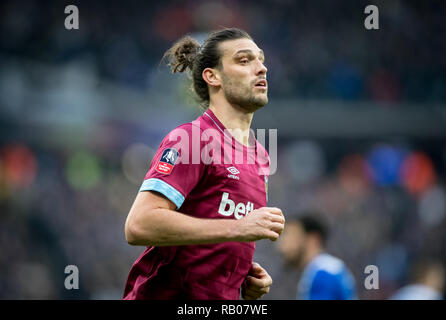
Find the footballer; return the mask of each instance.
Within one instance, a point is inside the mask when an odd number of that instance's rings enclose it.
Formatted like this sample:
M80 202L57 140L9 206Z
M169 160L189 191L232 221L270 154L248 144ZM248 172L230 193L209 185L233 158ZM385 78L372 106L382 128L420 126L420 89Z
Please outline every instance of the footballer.
M170 132L161 143L129 212L125 225L125 234L127 242L132 245L146 246L145 250L134 263L129 273L123 298L128 300L139 299L232 299L258 299L269 292L272 280L266 270L253 261L255 241L263 239L277 240L284 227L285 220L280 208L267 207L267 185L270 162L265 148L256 140L250 128L254 112L268 103L267 70L264 63L264 53L244 30L233 28L212 32L201 46L194 38L186 36L176 42L165 54L173 73L188 71L191 77L193 89L204 107L204 113L194 121L181 125Z

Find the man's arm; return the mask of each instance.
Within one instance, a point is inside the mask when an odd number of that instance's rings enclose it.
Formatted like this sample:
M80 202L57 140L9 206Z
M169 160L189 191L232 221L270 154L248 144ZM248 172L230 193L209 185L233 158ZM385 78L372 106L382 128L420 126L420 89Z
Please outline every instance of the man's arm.
M125 233L126 239L130 245L159 246L216 243L230 241L239 241L246 242L264 239L277 240L284 227L284 218L280 209L265 207L252 211L240 220L228 219L204 219L192 217L175 211L175 204L159 193L150 191L139 192L129 212L125 225Z

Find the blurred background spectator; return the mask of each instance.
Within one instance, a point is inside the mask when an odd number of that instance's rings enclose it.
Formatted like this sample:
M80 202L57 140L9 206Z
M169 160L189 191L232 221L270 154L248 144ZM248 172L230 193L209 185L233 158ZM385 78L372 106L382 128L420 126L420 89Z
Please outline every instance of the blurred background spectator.
M419 261L412 266L411 283L398 290L391 298L393 300L440 300L443 296L445 277L444 267L439 261Z
M161 139L173 127L196 118L200 111L191 95L186 76L172 76L160 61L163 54L177 38L188 32L201 41L210 30L224 26L234 26L246 29L265 52L269 83L269 104L254 116L254 128L278 128L277 172L269 179L269 205L281 207L286 215L312 209L321 212L333 227L327 250L345 260L357 280L359 299L386 299L408 282L410 264L420 253L444 262L446 258L446 200L445 181L446 159L446 28L446 2L438 0L374 1L380 12L380 30L365 30L364 25L366 1L357 0L205 1L43 1L1 1L0 9L0 298L5 299L86 299L121 298L128 270L143 248L128 246L124 237L125 218ZM283 259L272 242L259 241L254 259L265 267L274 279L284 272ZM365 265L377 265L380 272L380 290L366 290L363 285ZM78 5L80 17L79 30L66 30L64 7L69 4ZM65 290L65 265L77 265L80 273L79 290ZM284 287L274 285L267 299L295 299Z
M297 269L300 274L298 282L293 285L295 285L294 294L298 300L353 300L357 299L356 292L356 282L346 264L340 259L331 255L325 249L326 244L329 240L329 236L331 228L318 212L308 212L296 217L287 217L286 225L277 243L277 247L285 259L286 264ZM290 281L289 275L286 272L281 275L285 281Z

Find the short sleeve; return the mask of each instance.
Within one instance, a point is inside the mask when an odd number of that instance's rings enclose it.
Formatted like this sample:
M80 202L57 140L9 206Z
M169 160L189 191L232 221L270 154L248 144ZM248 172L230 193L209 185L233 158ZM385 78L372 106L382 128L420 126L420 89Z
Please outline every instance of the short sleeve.
M200 129L195 127L192 122L176 128L165 137L159 147L153 159L139 191L155 191L162 194L175 204L177 209L179 209L189 194L200 181L204 173L206 166L199 159L195 159L192 155L192 150L195 151L201 147Z

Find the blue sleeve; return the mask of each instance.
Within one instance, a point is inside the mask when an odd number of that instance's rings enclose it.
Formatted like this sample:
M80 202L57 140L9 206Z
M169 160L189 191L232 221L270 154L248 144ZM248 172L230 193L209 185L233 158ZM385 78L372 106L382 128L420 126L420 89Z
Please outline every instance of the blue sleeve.
M141 186L139 191L149 191L151 190L159 192L165 196L175 204L177 208L180 208L185 199L183 195L173 187L167 183L162 180L154 178L150 178L145 180Z
M335 276L323 270L319 270L315 275L312 282L309 295L309 300L332 300L336 299L336 292L337 282Z

